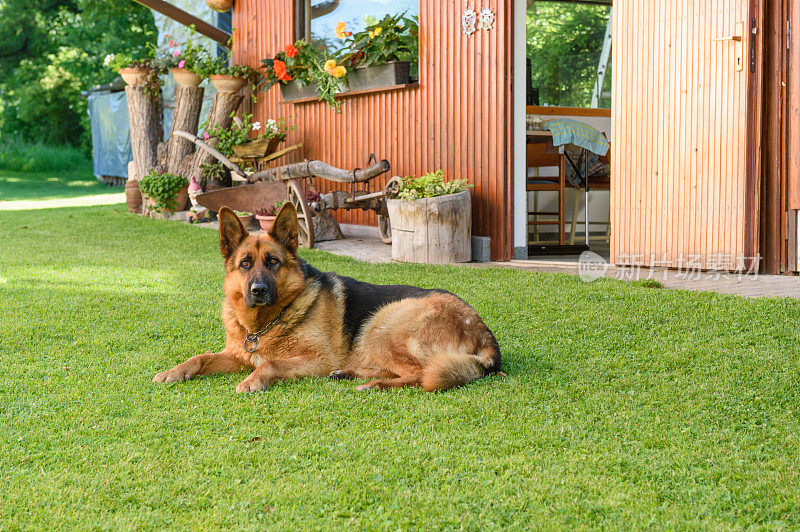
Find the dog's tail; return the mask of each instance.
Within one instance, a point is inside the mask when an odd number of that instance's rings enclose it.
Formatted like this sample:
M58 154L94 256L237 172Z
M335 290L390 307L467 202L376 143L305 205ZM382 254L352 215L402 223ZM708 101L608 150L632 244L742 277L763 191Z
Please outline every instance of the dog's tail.
M499 346L493 334L487 329L481 337L475 352L471 353L460 350L446 351L439 354L430 359L423 371L421 380L422 388L427 391L442 391L465 384L478 379L488 374L500 372L501 362L501 355Z

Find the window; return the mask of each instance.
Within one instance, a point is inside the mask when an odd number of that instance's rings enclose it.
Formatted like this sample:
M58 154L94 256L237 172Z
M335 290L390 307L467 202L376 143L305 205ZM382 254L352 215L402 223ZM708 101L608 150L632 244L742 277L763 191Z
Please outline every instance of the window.
M567 107L589 107L610 108L611 70L610 41L604 49L611 14L611 0L594 2L568 1L530 1L527 13L527 52L529 71L528 104ZM599 3L606 3L609 5L595 5Z
M335 34L337 24L341 21L346 23L347 31L355 32L362 31L368 26L376 23L387 15L396 15L404 13L406 17L417 19L419 12L419 0L296 0L298 25L297 30L298 38L304 38L307 42L334 50L339 46Z

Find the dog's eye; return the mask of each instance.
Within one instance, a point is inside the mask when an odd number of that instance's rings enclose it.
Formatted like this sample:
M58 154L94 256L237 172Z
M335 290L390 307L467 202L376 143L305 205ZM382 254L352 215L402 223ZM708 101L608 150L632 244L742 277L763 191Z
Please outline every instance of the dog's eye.
M241 268L248 269L251 267L251 263L249 259L245 259L241 261L240 266Z
M267 266L271 269L275 268L279 266L280 266L280 261L277 259L273 257L269 257L268 259L267 257Z

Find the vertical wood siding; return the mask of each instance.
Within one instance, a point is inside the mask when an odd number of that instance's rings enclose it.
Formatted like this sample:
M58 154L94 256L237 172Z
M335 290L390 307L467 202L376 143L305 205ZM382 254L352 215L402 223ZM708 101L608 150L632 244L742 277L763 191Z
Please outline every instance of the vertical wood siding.
M497 0L497 24L493 31L480 31L468 38L461 33L460 23L464 2L420 0L420 88L360 95L342 100L342 115L337 115L321 103L282 104L278 87L261 96L254 108L256 120L289 115L298 129L288 138L287 145L302 141L307 158L322 160L343 168L363 167L370 152L392 163L391 175L416 175L441 168L452 178L467 178L473 185L473 235L491 236L493 260L509 259L509 182L511 175L508 142L511 49L509 43L511 0ZM293 0L238 0L234 6L233 23L235 29L233 57L235 61L258 67L260 59L273 55L294 39L294 17ZM337 215L341 222L376 225L376 218L372 212L351 211ZM372 191L383 189L386 179L375 179L370 186ZM329 184L320 180L316 184L321 191L329 190Z
M664 0L657 2L617 0L614 10L614 54L611 212L613 232L611 250L613 263L717 269L721 261L745 256L745 219L747 171L746 141L747 98L748 0ZM734 64L735 44L729 41L715 43L715 38L734 34L739 21L744 22L745 71L737 72Z

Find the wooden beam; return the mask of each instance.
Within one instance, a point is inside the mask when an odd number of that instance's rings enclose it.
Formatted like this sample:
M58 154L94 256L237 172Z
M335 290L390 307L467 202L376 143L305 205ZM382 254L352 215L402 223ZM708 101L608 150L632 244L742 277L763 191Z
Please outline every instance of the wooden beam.
M168 17L188 27L193 26L197 32L213 40L223 46L228 48L228 43L231 35L189 13L163 0L133 0Z

